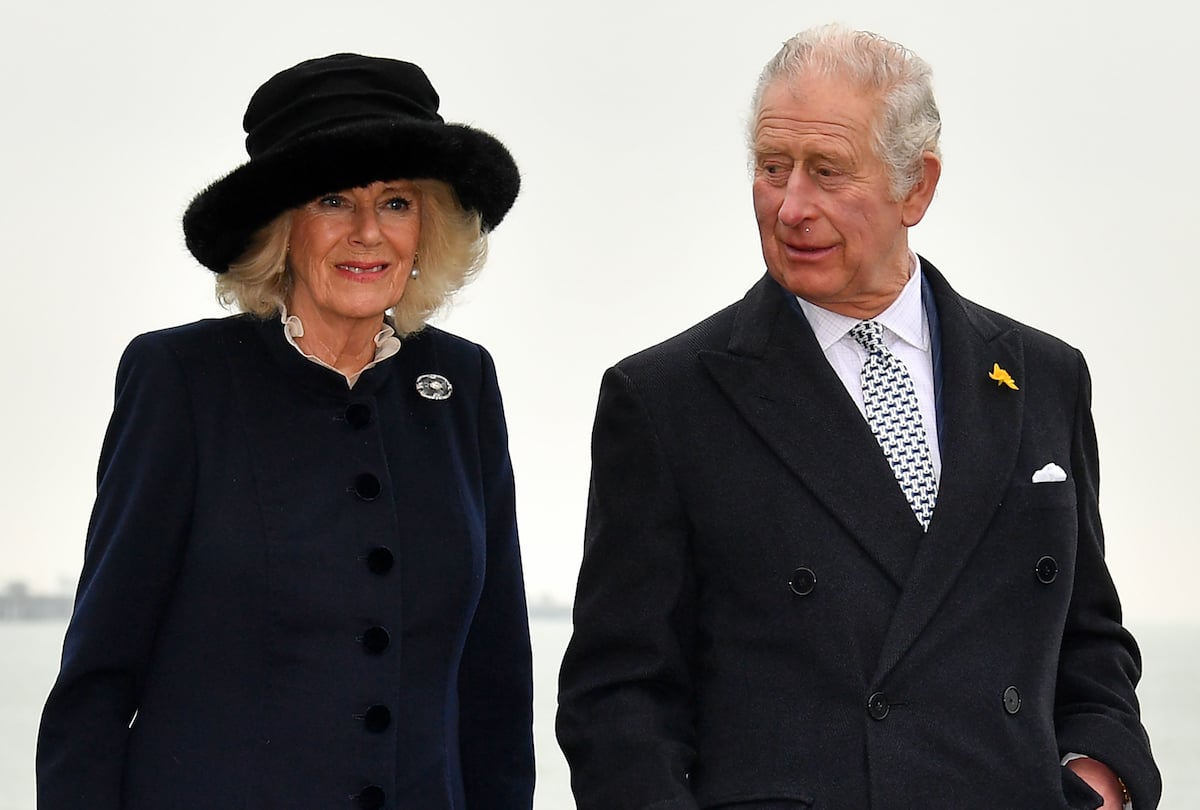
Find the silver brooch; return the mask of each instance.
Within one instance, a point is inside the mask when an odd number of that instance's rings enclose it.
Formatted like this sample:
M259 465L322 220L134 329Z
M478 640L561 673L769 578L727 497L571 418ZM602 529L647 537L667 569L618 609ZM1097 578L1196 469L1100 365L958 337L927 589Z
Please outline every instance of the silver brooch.
M446 400L452 395L453 387L448 379L438 374L421 374L416 381L416 389L421 397L432 400Z

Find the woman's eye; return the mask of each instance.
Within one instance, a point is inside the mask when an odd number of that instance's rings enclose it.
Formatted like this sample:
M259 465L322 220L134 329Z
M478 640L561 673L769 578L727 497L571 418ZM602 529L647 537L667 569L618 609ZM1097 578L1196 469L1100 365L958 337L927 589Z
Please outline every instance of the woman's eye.
M343 199L335 195L327 195L318 199L318 205L322 207L338 208L343 206Z
M411 201L402 197L396 197L388 200L385 204L386 209L397 211L408 209L411 205Z

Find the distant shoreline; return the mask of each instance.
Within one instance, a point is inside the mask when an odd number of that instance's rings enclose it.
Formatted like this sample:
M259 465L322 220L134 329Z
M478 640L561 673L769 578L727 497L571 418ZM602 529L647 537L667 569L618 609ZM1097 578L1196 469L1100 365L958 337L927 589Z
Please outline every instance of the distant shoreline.
M530 603L528 606L528 614L530 619L548 619L568 621L571 619L571 605L558 603L546 600L536 603Z
M59 619L70 619L73 607L73 597L63 596L28 594L22 591L10 589L7 593L0 593L0 621L35 621Z

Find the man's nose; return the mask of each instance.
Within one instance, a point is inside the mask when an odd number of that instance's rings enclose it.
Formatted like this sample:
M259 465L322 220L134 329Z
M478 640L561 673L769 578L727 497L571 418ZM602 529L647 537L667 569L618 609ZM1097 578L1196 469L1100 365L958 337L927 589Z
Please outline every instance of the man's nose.
M795 227L814 216L814 194L811 180L801 167L795 167L790 174L784 192L784 197L778 213L780 223L788 227Z

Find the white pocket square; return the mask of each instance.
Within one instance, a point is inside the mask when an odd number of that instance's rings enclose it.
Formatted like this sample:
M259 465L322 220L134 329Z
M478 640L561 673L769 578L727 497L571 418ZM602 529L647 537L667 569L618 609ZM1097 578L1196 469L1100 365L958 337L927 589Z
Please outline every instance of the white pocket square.
M1064 470L1060 466L1055 463L1051 462L1035 472L1032 477L1032 483L1059 482L1065 481L1067 476Z

